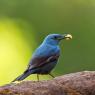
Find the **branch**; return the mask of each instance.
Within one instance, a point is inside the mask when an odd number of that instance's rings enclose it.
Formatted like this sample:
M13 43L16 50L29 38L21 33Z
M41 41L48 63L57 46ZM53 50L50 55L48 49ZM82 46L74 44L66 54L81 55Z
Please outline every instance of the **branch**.
M85 72L81 72L73 73L62 76L57 77L52 80L44 81L37 82L35 81L23 81L19 83L15 84L17 83L11 83L7 85L0 87L0 95L95 95L95 71L83 71Z

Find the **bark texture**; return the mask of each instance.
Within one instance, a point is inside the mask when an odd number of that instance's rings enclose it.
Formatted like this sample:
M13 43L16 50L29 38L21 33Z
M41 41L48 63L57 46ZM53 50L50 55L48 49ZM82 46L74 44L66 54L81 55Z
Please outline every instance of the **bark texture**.
M11 83L4 86L1 86L0 89L0 95L95 95L95 71L82 71L84 72L80 72L68 74L54 78L54 79L46 81L38 81L40 82L32 81L23 81L19 83Z

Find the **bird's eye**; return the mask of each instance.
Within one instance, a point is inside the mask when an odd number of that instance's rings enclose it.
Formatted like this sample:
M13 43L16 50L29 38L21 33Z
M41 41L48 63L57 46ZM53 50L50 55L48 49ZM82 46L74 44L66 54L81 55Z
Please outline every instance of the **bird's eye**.
M57 39L56 35L55 37L54 35L54 39Z

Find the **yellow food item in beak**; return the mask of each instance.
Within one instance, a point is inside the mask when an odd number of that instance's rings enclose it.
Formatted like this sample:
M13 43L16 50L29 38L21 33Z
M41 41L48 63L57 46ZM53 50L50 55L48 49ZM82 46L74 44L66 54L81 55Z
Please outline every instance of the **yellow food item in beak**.
M68 40L72 39L72 35L71 34L67 34L65 37L67 41Z

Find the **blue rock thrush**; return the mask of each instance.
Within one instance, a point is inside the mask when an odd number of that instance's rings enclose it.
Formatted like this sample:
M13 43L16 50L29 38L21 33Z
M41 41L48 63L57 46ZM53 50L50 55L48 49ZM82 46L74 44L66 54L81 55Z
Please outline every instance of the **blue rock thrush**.
M20 81L24 79L30 75L33 74L37 74L38 81L39 81L39 77L38 75L41 74L48 74L54 78L54 76L50 73L55 66L56 66L58 59L60 55L60 53L59 42L63 39L72 39L72 36L69 34L63 34L65 35L57 34L51 34L47 36L42 43L35 51L32 57L32 59L31 59L29 64L27 68L22 75L19 76L14 80L12 82L16 81Z

